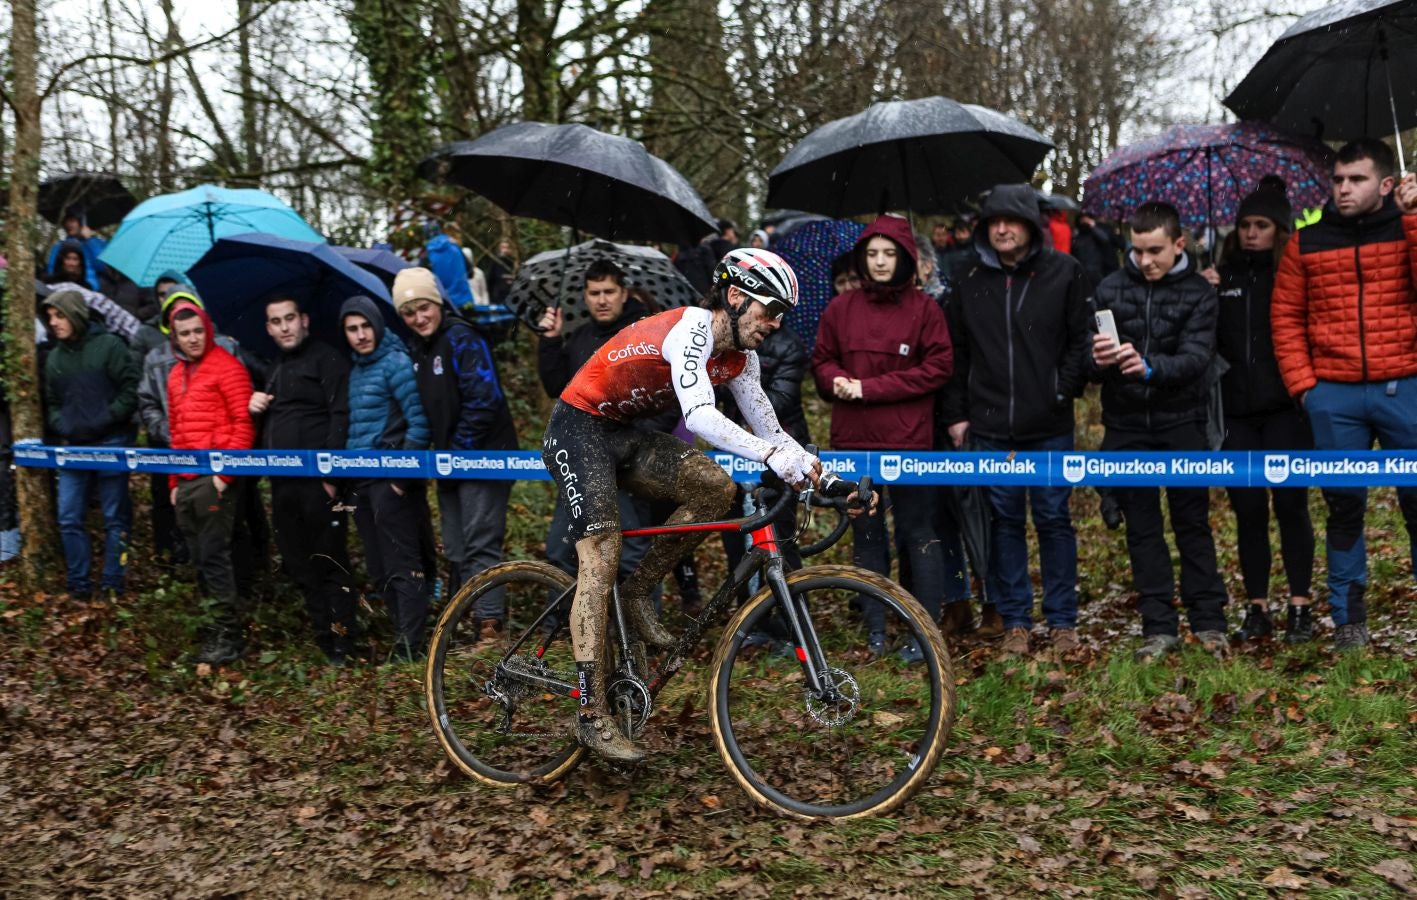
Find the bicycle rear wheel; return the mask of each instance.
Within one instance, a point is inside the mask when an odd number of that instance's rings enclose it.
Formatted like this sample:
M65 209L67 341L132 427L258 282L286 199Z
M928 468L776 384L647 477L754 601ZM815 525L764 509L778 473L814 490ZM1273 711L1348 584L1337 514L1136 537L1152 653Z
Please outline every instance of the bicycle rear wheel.
M872 572L847 566L817 566L799 570L787 576L788 589L798 609L809 613L838 692L836 698L818 699L809 691L802 665L795 654L742 647L746 637L758 630L781 631L777 597L765 588L738 611L716 648L711 675L710 719L716 745L732 776L756 802L780 814L801 819L847 819L883 815L897 809L926 784L943 750L956 712L951 662L938 630L916 600L896 584ZM857 596L882 604L889 643L885 654L873 659L853 601ZM909 645L919 649L920 660L911 663L901 656Z
M508 650L549 604L573 584L571 577L545 562L517 561L494 566L464 585L442 613L430 643L425 680L427 705L436 735L448 757L467 774L489 785L546 784L560 779L580 762L585 752L574 739L575 700L506 673L505 669L550 680L574 682L575 666L567 630L559 626L548 642L546 630L564 621L570 600L557 621L538 627L499 672L499 666ZM506 616L501 632L483 640L477 615L478 602L497 590L506 594Z

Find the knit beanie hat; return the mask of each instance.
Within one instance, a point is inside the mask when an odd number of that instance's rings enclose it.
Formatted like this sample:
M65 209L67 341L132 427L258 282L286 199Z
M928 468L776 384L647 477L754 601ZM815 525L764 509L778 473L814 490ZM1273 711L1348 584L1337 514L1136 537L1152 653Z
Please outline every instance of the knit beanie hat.
M402 312L405 305L418 300L426 300L442 305L444 300L436 277L429 269L421 267L409 267L396 273L392 290L392 300L395 308Z
M1291 205L1287 199L1285 182L1277 176L1269 175L1261 179L1259 186L1242 200L1239 206L1236 218L1237 223L1243 218L1253 216L1266 218L1281 228L1291 229L1293 224L1293 214Z

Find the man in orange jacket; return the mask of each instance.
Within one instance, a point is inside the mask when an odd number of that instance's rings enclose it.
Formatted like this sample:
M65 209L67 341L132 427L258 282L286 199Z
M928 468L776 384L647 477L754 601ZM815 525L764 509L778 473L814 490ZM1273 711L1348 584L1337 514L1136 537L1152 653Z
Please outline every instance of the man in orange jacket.
M1298 232L1285 249L1273 289L1271 319L1275 351L1287 391L1308 412L1318 450L1370 450L1376 440L1387 450L1417 449L1417 278L1417 181L1410 174L1396 185L1393 150L1377 139L1350 142L1339 151L1334 170L1333 196L1320 221ZM1326 537L1335 648L1358 650L1369 643L1364 596L1367 579L1363 523L1367 494L1365 488L1324 488L1329 514ZM1413 545L1417 551L1417 488L1397 491Z

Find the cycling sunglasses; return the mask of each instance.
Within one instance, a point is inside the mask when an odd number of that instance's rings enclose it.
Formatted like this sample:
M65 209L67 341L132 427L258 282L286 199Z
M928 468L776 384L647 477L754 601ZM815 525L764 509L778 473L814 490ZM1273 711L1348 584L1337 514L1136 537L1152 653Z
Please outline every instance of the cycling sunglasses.
M767 318L777 321L782 319L790 309L790 305L778 299L769 299L749 294L751 298L765 307Z

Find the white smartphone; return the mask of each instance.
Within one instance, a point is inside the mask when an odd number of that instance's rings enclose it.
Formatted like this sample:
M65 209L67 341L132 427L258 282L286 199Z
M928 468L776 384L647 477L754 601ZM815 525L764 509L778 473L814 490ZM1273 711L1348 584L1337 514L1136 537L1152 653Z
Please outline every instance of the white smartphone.
M1095 320L1099 333L1106 335L1111 339L1114 345L1120 347L1121 342L1117 329L1113 312L1107 309L1095 312Z

